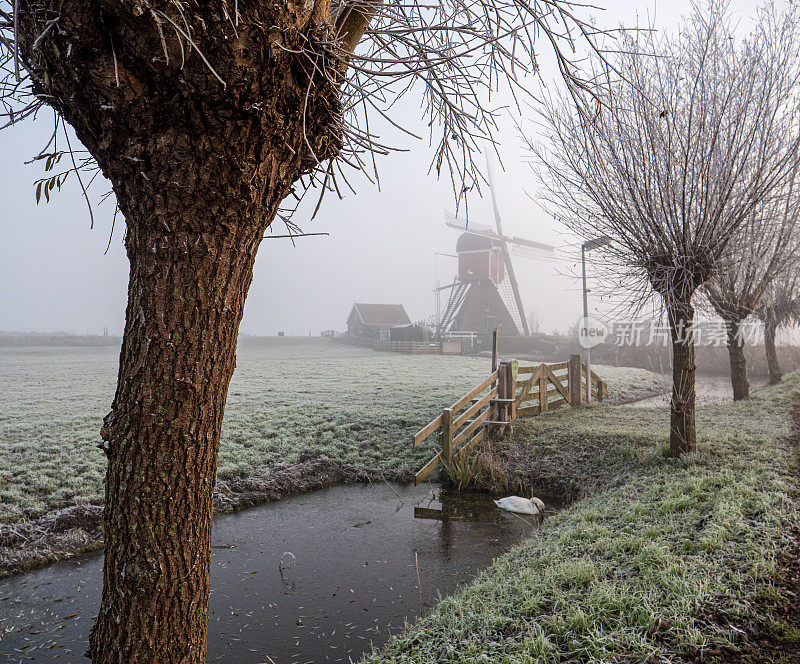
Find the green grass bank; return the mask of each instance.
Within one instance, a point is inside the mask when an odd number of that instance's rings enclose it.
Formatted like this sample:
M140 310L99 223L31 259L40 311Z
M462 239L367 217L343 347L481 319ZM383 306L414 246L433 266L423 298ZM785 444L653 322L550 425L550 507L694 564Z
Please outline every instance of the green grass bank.
M791 416L800 385L800 374L791 374L782 385L761 389L749 402L706 406L698 411L698 452L678 460L667 459L667 413L662 409L635 409L623 406L597 406L572 412L564 410L520 423L513 435L495 444L491 453L508 475L520 461L514 479L522 485L550 487L577 499L461 591L443 600L432 613L365 660L371 664L460 662L466 664L600 663L759 662L796 661L799 634L795 620L780 608L798 601L786 596L786 580L798 563L793 554L798 523L796 449L792 441Z

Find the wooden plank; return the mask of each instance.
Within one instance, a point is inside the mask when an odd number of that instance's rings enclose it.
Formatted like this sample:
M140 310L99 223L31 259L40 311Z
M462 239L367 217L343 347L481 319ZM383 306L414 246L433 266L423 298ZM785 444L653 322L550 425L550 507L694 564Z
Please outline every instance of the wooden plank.
M539 396L538 385L536 390L531 392L522 402L518 401L518 404L523 402L534 401L538 401ZM554 396L561 393L554 387L547 390L547 394L548 398Z
M442 423L440 440L442 448L440 455L441 458L449 463L452 463L454 449L453 442L454 429L453 422L453 413L452 409L444 409L442 413Z
M503 400L502 404L498 405L498 419L511 422L516 418L516 394L515 367L518 368L518 363L513 360L510 361L506 360L501 363L499 370L501 377L499 383L499 397Z
M568 365L568 362L560 362L562 363L557 363L549 365L545 365L553 372L561 371L562 370L567 369Z
M518 417L522 417L536 415L540 414L540 409L538 405L534 406L518 407L517 411Z
M479 384L455 402L450 408L455 412L460 411L465 405L471 401L471 399L479 394L498 378L497 372L493 372Z
M540 375L541 371L541 364L525 383L522 390L518 396L517 394L517 405L526 400L532 388L538 379Z
M455 447L467 440L471 433L475 431L479 427L488 419L497 412L497 405L492 404L460 432L453 440L453 446Z
M540 410L543 412L547 411L548 407L548 389L547 384L550 377L546 374L547 370L546 366L545 366L539 379L539 402Z
M539 405L519 407L517 410L518 417L527 417L542 414ZM563 399L563 397L559 395L558 399L552 401L548 401L548 410L554 410L569 405L568 401Z
M474 403L453 421L453 430L457 430L461 426L468 420L472 418L479 410L485 406L497 396L498 390L496 386L483 397Z
M546 369L551 383L555 386L558 391L565 399L569 399L569 394L567 388L563 384L560 379L555 376L548 366Z
M582 398L580 374L581 357L577 354L572 354L568 363L568 387L570 394L570 405L574 407L580 406L582 402Z
M437 453L435 457L424 466L421 470L416 473L415 478L415 486L420 484L424 479L428 477L439 464L441 460L439 453Z
M486 435L486 429L482 428L479 432L457 451L459 455L464 452L471 448L484 439Z
M420 430L413 438L413 446L416 446L425 440L440 427L442 423L441 414Z

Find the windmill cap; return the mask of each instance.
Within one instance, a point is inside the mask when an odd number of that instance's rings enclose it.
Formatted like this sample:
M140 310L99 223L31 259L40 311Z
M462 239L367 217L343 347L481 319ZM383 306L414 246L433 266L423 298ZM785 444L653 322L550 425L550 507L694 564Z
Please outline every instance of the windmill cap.
M456 245L456 251L460 253L474 251L488 251L499 246L499 242L491 238L470 233L465 231L458 239Z

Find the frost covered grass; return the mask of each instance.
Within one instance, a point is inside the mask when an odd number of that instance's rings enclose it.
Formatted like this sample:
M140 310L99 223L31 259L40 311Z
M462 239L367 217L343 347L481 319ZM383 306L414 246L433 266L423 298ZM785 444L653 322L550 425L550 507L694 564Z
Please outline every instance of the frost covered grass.
M528 540L505 555L461 593L443 600L431 614L367 659L371 663L515 663L598 662L775 661L765 648L798 640L798 632L773 612L772 602L780 597L781 558L789 551L799 523L794 498L798 492L796 450L788 439L791 407L800 387L800 376L794 373L781 385L760 390L750 402L704 406L698 413L698 452L676 461L668 458L667 424L664 409L635 409L622 406L598 406L575 412L562 411L521 423L512 438L496 444L514 446L533 462L548 460L542 476L591 488L589 495L546 521Z
M382 353L316 338L241 338L239 346L236 372L231 384L224 421L219 464L219 478L247 477L275 461L293 462L306 453L326 455L341 462L368 469L415 470L431 457L430 445L414 449L408 444L413 433L490 372L489 360L482 358L429 356ZM0 347L0 523L39 517L55 509L78 502L101 502L106 458L97 447L100 426L112 400L117 376L118 349L113 347ZM598 367L598 372L609 381L612 394L628 392L643 383L657 383L655 375L642 370Z

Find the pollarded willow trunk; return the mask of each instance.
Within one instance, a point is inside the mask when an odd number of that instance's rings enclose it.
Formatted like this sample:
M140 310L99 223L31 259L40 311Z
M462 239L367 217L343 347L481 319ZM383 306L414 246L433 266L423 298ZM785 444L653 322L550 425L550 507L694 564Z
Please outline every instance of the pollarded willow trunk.
M672 301L668 307L668 314L672 339L673 383L670 418L670 456L677 458L684 453L694 452L696 448L695 405L695 377L696 369L694 340L691 333L694 311L690 301Z
M730 320L726 321L727 333L727 343L730 365L730 372L734 401L749 399L749 386L747 375L746 359L744 353L744 346L741 334L741 321Z
M213 205L205 211L203 191L196 191L196 203L189 209L178 208L145 221L130 218L126 243L131 266L128 305L116 397L102 431L109 462L104 516L105 558L102 604L91 639L91 658L97 663L205 662L208 613L212 504L218 447L227 391L234 368L238 329L264 224L259 220L246 220L247 210L240 209L243 221L232 228L221 222Z
M769 376L768 381L770 385L781 383L782 378L782 374L776 348L776 337L777 327L774 316L767 312L764 321L764 338L766 358Z
M111 182L127 227L126 244L131 272L117 392L101 433L108 460L106 488L104 584L101 607L91 637L89 654L94 664L200 664L205 661L209 590L212 497L220 432L228 385L234 369L237 334L260 240L297 179L337 152L341 62L328 52L333 38L326 0L297 4L289 0L268 3L239 1L235 18L217 3L132 2L88 3L77 0L20 0L18 14L22 58L37 82L37 92L64 115Z

